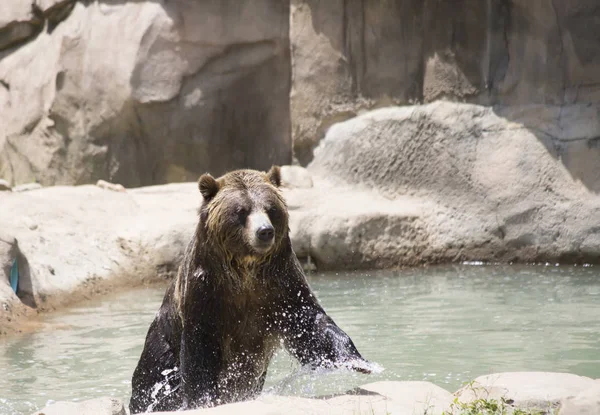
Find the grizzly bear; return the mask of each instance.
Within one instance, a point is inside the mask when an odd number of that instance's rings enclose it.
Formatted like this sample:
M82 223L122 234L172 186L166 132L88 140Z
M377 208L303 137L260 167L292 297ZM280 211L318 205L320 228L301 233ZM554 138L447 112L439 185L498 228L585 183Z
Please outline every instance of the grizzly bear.
M311 367L344 367L369 374L369 366L359 353L349 336L336 325L319 304L309 286L291 245L288 227L288 210L279 188L281 180L279 167L275 166L267 173L251 170L233 171L215 180L209 173L199 178L199 188L203 198L195 234L188 246L177 276L166 292L162 305L149 329L142 354L132 379L131 413L208 407L252 398L261 392L273 353L281 343L303 365Z

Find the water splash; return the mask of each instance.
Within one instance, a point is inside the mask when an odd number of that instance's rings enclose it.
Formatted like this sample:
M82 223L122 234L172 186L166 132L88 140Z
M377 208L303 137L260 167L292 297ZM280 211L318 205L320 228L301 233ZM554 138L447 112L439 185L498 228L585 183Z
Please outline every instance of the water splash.
M164 376L164 380L156 383L153 387L151 394L151 397L153 401L146 409L147 412L151 412L154 408L157 405L164 399L179 389L180 386L179 379L181 375L180 374L178 367L175 367L171 369L166 369L161 372L161 375Z
M264 388L262 395L280 395L306 397L317 397L325 395L333 395L345 393L354 388L368 382L369 376L356 371L358 366L373 374L378 374L384 371L383 367L379 364L358 359L346 362L336 367L315 367L301 366L282 349L275 358L278 362L270 367L269 377L277 381Z
M382 373L385 369L383 366L375 362L371 362L359 359L344 362L341 367L351 371L355 371L358 370L364 373L373 374L378 374Z

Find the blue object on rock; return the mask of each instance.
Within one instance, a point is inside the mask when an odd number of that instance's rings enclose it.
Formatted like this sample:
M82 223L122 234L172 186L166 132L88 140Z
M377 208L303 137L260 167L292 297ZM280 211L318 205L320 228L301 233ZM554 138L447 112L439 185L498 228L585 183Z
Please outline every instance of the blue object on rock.
M19 275L18 268L18 263L17 259L15 259L10 272L10 284L12 288L16 295L18 288Z

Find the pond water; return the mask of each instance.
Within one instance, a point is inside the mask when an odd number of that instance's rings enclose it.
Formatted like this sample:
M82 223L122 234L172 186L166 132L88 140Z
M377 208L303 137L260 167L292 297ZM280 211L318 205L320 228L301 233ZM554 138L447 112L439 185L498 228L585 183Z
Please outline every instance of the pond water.
M477 376L499 371L560 371L600 378L600 272L595 267L493 266L460 265L406 270L314 274L309 277L310 283L329 315L349 334L364 357L383 366L384 372L373 375L338 372L315 374L302 372L285 352L278 353L270 368L265 390L270 393L310 396L342 392L364 383L379 380L428 380L452 391ZM35 333L3 340L0 344L0 414L29 414L54 400L81 400L104 396L114 396L129 401L131 375L139 357L147 329L160 304L164 291L163 287L132 290L48 316L45 328Z

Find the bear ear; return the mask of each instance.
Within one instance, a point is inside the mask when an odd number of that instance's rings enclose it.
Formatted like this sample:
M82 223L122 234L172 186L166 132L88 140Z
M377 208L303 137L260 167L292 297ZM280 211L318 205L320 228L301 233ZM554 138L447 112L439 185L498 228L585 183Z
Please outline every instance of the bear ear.
M269 182L273 184L276 188L281 186L281 170L279 166L278 166L273 165L267 174L267 178Z
M220 187L218 183L214 177L207 173L201 176L198 182L198 185L200 192L205 200L209 200L213 198L217 193L219 191Z

